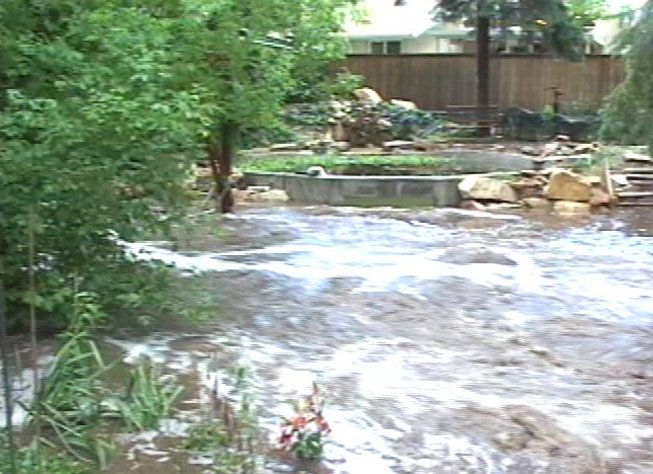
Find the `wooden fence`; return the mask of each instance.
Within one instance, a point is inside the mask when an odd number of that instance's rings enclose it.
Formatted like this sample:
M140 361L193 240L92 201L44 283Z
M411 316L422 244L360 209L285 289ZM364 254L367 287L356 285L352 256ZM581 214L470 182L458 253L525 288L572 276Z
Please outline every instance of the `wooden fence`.
M588 56L583 62L577 63L540 56L500 56L491 59L491 101L502 109L513 106L539 110L552 103L553 95L549 88L557 85L563 94L560 99L563 106L572 104L579 107L598 108L605 98L623 79L625 75L623 59L606 56ZM476 89L476 61L474 55L409 55L385 56L353 55L348 57L345 63L348 70L365 77L367 85L377 90L384 98L400 98L414 101L423 110L444 110L447 105L470 105L475 103Z

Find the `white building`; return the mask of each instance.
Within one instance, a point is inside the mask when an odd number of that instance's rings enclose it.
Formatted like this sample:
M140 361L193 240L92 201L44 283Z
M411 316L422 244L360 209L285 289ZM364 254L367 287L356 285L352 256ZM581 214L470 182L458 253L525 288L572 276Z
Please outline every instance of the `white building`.
M473 53L475 49L471 28L467 28L460 23L450 23L440 22L433 19L434 0L364 0L362 4L363 18L358 21L350 19L345 26L345 33L350 42L350 54L450 54ZM624 20L619 18L612 18L599 21L589 34L604 52L610 52L614 39L624 26ZM538 53L536 45L531 45L529 51L513 51L518 45L517 41L509 40L495 46L505 53L517 52ZM588 48L588 53L594 52L597 48Z
M363 7L366 12L363 20L358 22L353 20L348 21L345 32L350 41L350 52L354 54L384 54L461 53L463 49L462 43L469 31L458 24L438 22L434 21L432 11L434 4L434 0L411 0L404 2L393 0L364 0Z

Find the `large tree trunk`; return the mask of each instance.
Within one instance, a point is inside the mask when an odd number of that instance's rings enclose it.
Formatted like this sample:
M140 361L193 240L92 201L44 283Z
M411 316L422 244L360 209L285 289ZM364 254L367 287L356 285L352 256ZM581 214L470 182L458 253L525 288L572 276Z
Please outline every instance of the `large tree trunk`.
M236 123L229 121L225 121L219 125L216 139L210 144L208 152L208 160L214 182L214 189L213 191L217 210L223 213L228 213L233 211L234 205L234 200L231 188L230 181L236 149L236 145L239 129Z
M477 104L480 108L489 106L490 98L490 19L479 14L477 18L476 32L477 36ZM479 131L482 136L489 136L490 129L482 126Z

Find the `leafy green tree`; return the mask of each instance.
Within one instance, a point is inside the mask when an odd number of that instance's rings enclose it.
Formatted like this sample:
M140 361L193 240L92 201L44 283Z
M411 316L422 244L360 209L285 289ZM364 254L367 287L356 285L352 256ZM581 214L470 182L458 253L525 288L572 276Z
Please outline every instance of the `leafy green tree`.
M129 1L6 0L0 13L0 60L2 64L0 99L0 253L0 277L6 283L12 318L20 318L19 305L30 300L51 311L64 299L60 289L69 287L72 274L92 278L123 254L114 237L129 239L145 228L163 228L182 206L189 159L197 150L197 136L201 128L198 112L198 95L191 89L175 83L175 54L170 53L171 25L146 7L134 8ZM27 236L31 229L36 235L39 297L26 290Z
M561 0L441 0L436 4L435 15L441 19L457 21L462 20L475 27L477 50L477 101L480 106L489 106L490 94L490 53L491 33L494 28L499 34L515 27L519 27L521 39L529 42L536 39L549 48L552 52L571 59L578 59L582 57L585 45L585 38L582 28L572 20L568 6Z
M653 0L648 0L641 10L639 17L633 27L626 31L621 39L622 45L626 51L626 79L621 85L617 87L609 97L604 112L604 120L601 132L604 139L630 144L647 144L652 155L653 153Z
M129 0L3 0L0 9L0 276L6 287L12 318L21 319L20 308L30 301L53 313L66 301L73 278L81 290L93 289L93 282L112 280L106 270L122 265L124 253L116 238L131 240L145 230L164 230L183 212L190 166L208 152L222 196L222 210L229 210L227 178L230 172L240 127L265 127L275 116L293 82L292 69L301 61L329 59L340 54L338 25L349 0L149 0L134 2ZM28 246L27 235L35 233L38 296L28 290L27 279Z
M593 26L597 20L610 16L609 15L605 0L568 0L566 4L568 8L570 17L573 22L584 28Z
M284 0L224 0L212 2L198 1L189 3L190 7L180 33L181 43L195 45L188 48L186 61L195 64L193 73L194 79L208 90L215 91L214 113L206 117L212 127L207 131L208 159L214 177L217 206L223 212L231 212L233 205L229 183L240 131L244 128L263 128L274 122L287 94L296 86L297 72L315 70L331 60L342 57L345 49L340 33L347 7L356 2L352 0L298 0L291 2Z

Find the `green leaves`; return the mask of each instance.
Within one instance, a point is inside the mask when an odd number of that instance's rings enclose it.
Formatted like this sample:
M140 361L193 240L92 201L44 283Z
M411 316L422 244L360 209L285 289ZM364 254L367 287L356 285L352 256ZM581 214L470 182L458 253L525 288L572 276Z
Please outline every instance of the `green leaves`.
M441 0L435 10L436 16L444 20L464 20L471 25L475 25L476 18L480 15L491 20L498 36L514 38L523 43L539 42L545 45L554 53L569 59L577 60L581 58L587 41L583 29L586 25L577 20L580 11L585 11L581 0L570 2L559 0ZM576 3L575 10L570 10L569 3ZM520 27L516 32L515 26Z
M264 128L273 122L289 91L295 86L297 72L341 55L343 40L337 34L348 0L247 0L148 0L140 3L129 0L89 0L81 3L68 0L4 0L0 20L0 257L6 261L3 277L12 297L12 314L20 316L26 277L26 215L31 208L41 221L37 238L37 283L41 309L56 310L56 305L44 304L47 294L69 284L72 275L78 275L83 286L110 266L122 253L114 237L130 240L143 231L165 230L171 221L181 215L188 196L185 185L191 164L199 159L221 123L230 122L244 129ZM270 44L285 44L282 49Z
M622 45L626 47L627 74L626 79L611 95L608 99L604 114L605 119L601 131L603 138L627 144L647 144L653 154L653 57L653 2L648 1L642 9L638 22L622 37Z

